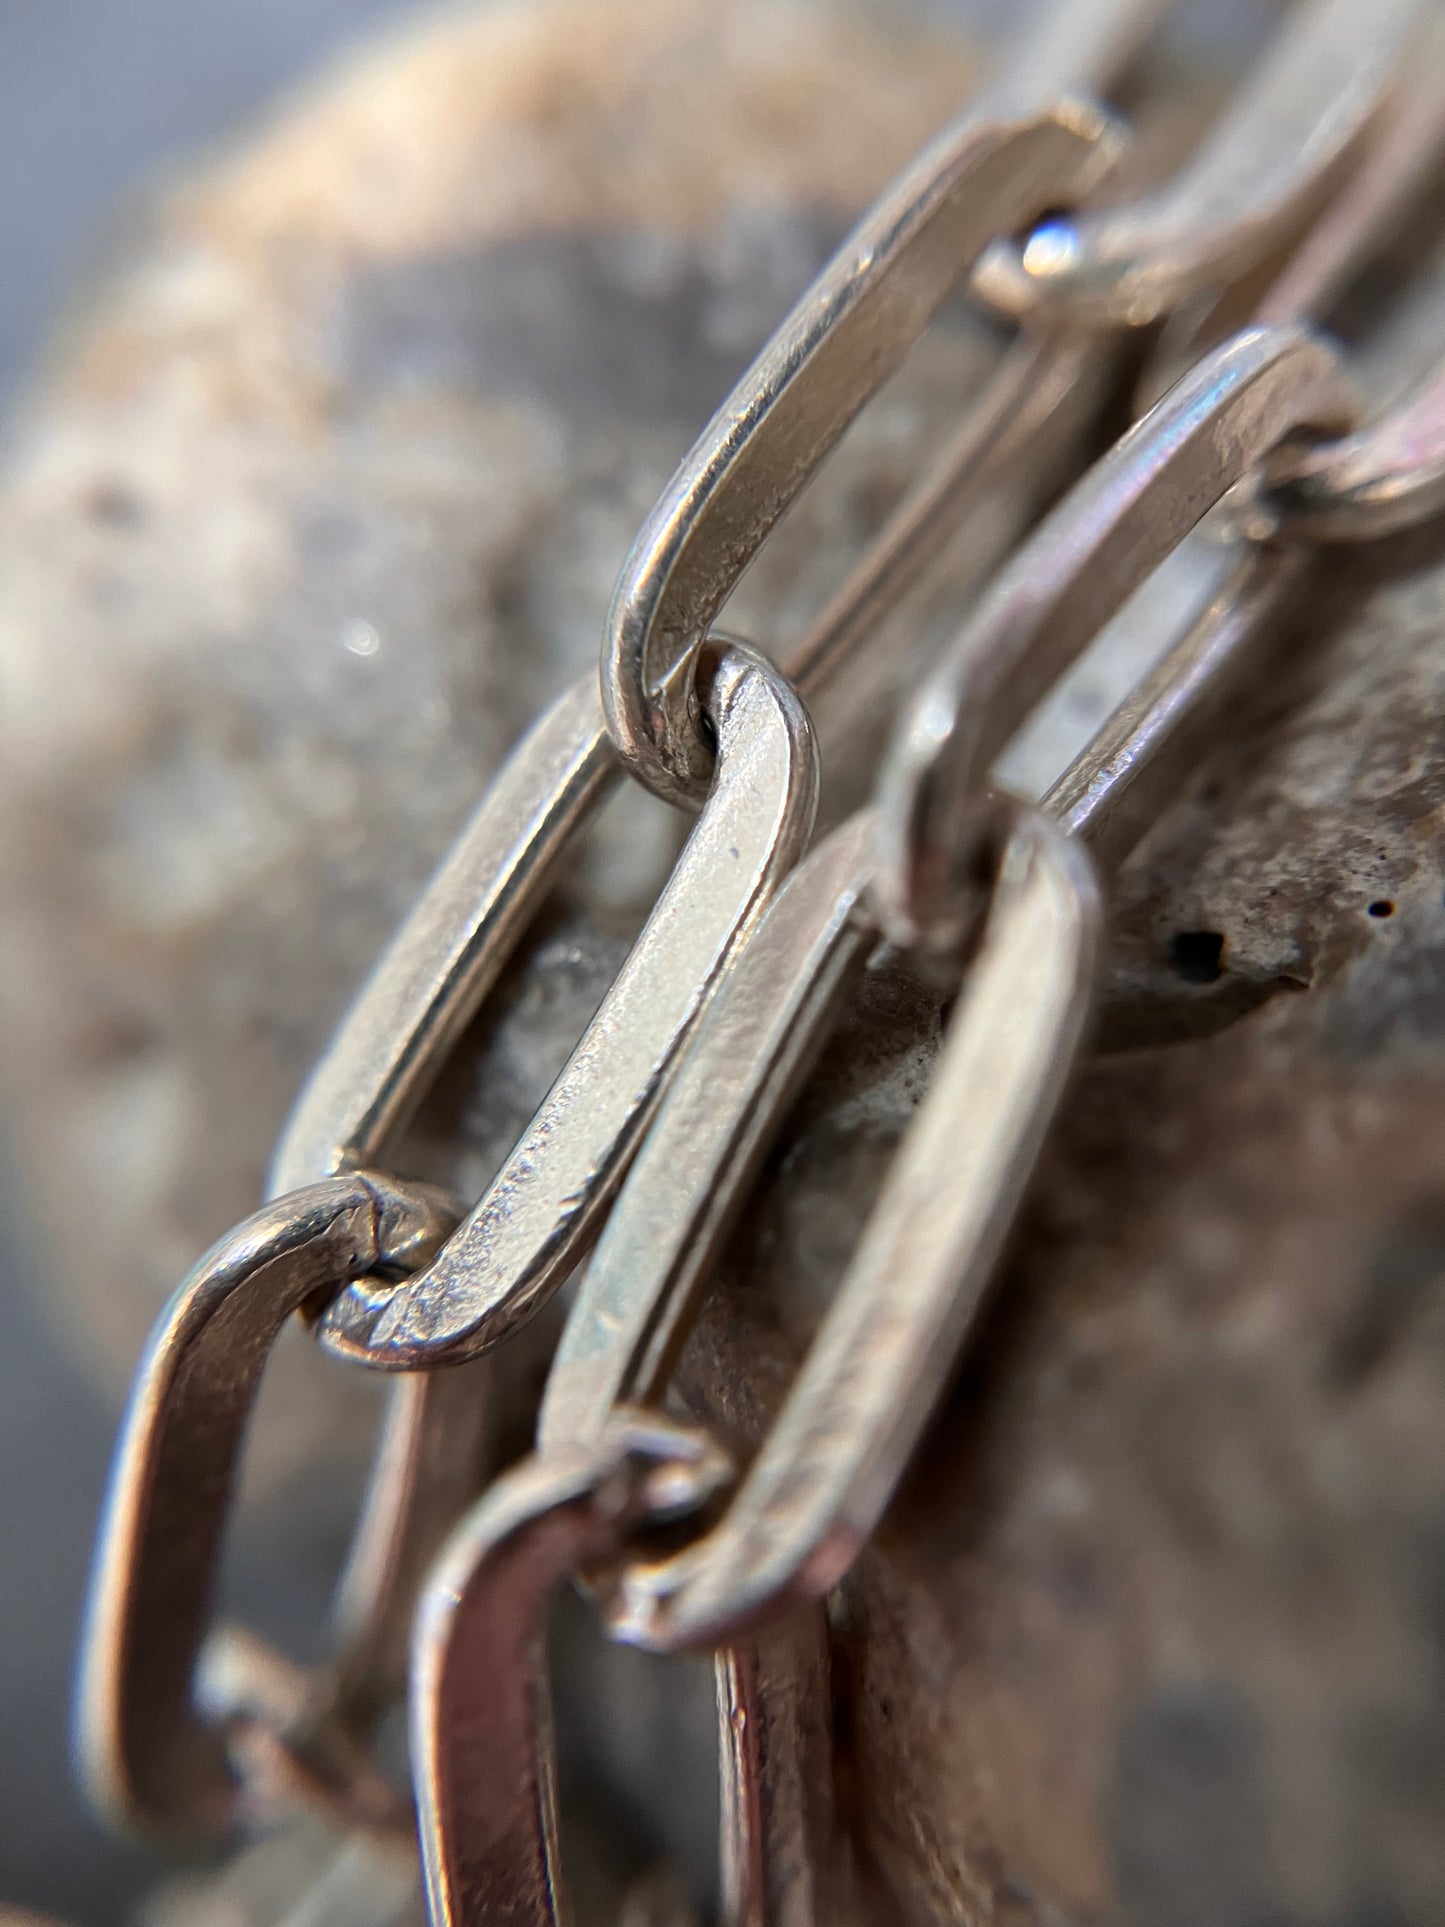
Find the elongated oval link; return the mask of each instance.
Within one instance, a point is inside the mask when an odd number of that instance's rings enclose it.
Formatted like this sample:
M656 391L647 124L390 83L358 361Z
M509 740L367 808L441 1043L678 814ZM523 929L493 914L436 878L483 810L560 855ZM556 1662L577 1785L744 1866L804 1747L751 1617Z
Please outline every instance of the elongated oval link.
M273 1156L267 1194L276 1197L334 1171L374 1166L411 1116L428 1083L505 965L577 832L621 774L589 674L562 694L516 745L423 894L423 898L373 971L299 1095ZM886 531L870 561L869 599L861 609L859 589L846 596L848 634L839 635L841 612L815 626L810 640L790 652L785 673L807 698L830 676L918 564L919 529L926 521L930 534L960 512L955 492L962 474L993 480L1032 439L1036 418L1063 403L1070 376L1030 354L1009 369L941 467L954 480L951 490L936 476L924 502L911 497L900 528ZM1102 88L1126 67L1172 0L1059 0L1034 21L991 94L1048 103L1058 94Z
M545 1386L536 1441L542 1453L596 1439L618 1403L646 1405L661 1398L714 1258L788 1101L810 1069L820 1040L879 937L864 898L877 844L873 813L863 810L821 841L783 890L693 1041L580 1283Z
M1243 551L1224 583L1048 791L1041 807L1086 847L1097 869L1112 873L1131 852L1217 735L1225 709L1258 672L1260 645L1306 571L1307 551L1242 545Z
M1407 530L1445 511L1445 362L1442 358L1393 407L1356 432L1336 442L1310 448L1296 459L1288 458L1268 497L1269 506L1280 516L1282 534L1329 543L1368 541Z
M874 813L863 810L829 835L808 858L774 903L749 953L707 1013L629 1174L629 1182L587 1267L553 1361L538 1420L539 1450L594 1440L618 1403L647 1404L660 1400L713 1264L787 1108L814 1063L822 1041L881 933L869 907L869 886L877 835ZM1305 552L1247 548L1228 579L1051 789L1042 807L1106 870L1117 868L1211 740L1223 707L1236 694L1266 631L1303 571Z
M816 802L817 770L807 717L790 688L763 659L734 645L721 654L708 696L719 746L713 793L645 930L540 1110L476 1209L432 1265L394 1293L341 1293L321 1319L320 1334L332 1350L392 1370L470 1357L498 1343L536 1311L577 1261L625 1169L676 1054L724 969L807 843Z
M555 1927L566 1918L558 1854L554 1756L545 1657L546 1606L557 1585L585 1565L617 1556L638 1526L691 1510L721 1487L729 1468L703 1435L666 1421L620 1413L590 1446L524 1462L498 1480L455 1531L435 1568L417 1616L412 1674L411 1731L421 1841L431 1927Z
M221 1736L196 1714L192 1686L206 1626L237 1457L269 1349L290 1315L356 1278L409 1270L431 1257L454 1222L433 1191L350 1173L307 1188L256 1213L210 1250L180 1287L152 1333L133 1390L99 1542L84 1642L78 1722L80 1752L93 1798L116 1821L156 1834L225 1832L236 1818L238 1791Z
M617 1636L661 1649L704 1644L732 1634L784 1600L817 1598L836 1582L875 1523L946 1380L960 1338L977 1309L1070 1067L1092 996L1098 916L1097 894L1083 856L1044 817L1022 811L1005 850L997 891L928 1092L897 1155L857 1249L782 1411L718 1527L672 1559L628 1566L609 1612ZM826 844L796 875L796 896L832 903L838 888Z
M604 726L594 674L587 674L558 698L514 747L400 931L377 964L301 1091L274 1153L267 1188L280 1196L329 1172L375 1166L410 1117L442 1062L500 974L551 884L577 833L621 773Z
M920 481L905 496L828 602L782 659L789 677L809 699L839 672L975 509L1001 487L1023 482L1035 496L1054 496L1082 463L1084 443L1109 394L1119 345L1106 335L1048 329L1028 332L1008 350ZM1174 0L1059 0L1029 17L986 97L995 114L1012 104L1028 109L1068 96L1100 94L1121 77Z
M546 1452L598 1437L614 1401L649 1402L660 1399L704 1283L784 1115L880 933L870 913L868 888L877 838L871 813L864 811L825 840L790 880L690 1047L583 1279L554 1361L539 1422L539 1447ZM1106 868L1116 866L1207 743L1224 704L1236 693L1282 601L1301 573L1302 553L1267 549L1245 552L1229 579L1051 791L1044 808ZM827 1508L814 1506L778 1529L775 1548L778 1572L807 1572L831 1530ZM849 1388L820 1380L812 1388L815 1413L838 1407ZM815 1428L805 1409L796 1426L809 1436Z
M1046 690L1202 515L1294 431L1351 424L1354 403L1329 348L1301 329L1252 329L1207 356L1076 485L1005 568L908 707L885 761L879 788L881 858L876 884L885 927L895 941L949 950L974 909L972 876L986 831L988 770L1005 743Z
M579 832L622 773L607 735L594 675L589 674L559 697L515 746L415 907L372 972L303 1088L274 1153L268 1180L271 1197L379 1160L408 1121L455 1041L487 995L532 919ZM333 1608L336 1657L321 1683L337 1719L355 1726L384 1711L404 1680L416 1588L440 1538L473 1494L487 1418L486 1360L463 1370L404 1373L394 1383L359 1524Z
M1295 9L1192 165L1155 194L1117 209L1052 218L1022 244L996 246L982 265L976 282L986 298L1014 316L1041 315L1083 326L1145 326L1266 257L1311 211L1362 144L1406 68L1408 56L1428 11L1428 0L1309 0Z
M968 115L932 144L881 199L808 291L694 445L643 526L615 589L603 642L602 687L609 728L627 767L660 796L685 803L696 796L711 763L710 750L690 709L690 662L722 604L770 530L860 409L903 360L991 240L1085 189L1110 149L1104 119L1086 106L1064 105L1013 119Z

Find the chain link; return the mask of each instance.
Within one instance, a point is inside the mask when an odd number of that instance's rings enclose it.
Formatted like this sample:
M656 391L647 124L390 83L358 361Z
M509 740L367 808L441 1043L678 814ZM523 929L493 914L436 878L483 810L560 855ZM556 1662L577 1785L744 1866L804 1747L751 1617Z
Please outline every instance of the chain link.
M1363 426L1336 353L1305 326L1445 146L1445 85L1402 83L1426 7L1417 0L1301 4L1187 168L1122 206L1089 206L1122 144L1119 127L1086 94L1115 81L1166 7L1161 0L1078 0L1057 10L1033 67L1021 59L886 192L780 328L663 491L622 571L605 630L601 669L561 697L516 749L317 1065L275 1152L268 1205L215 1246L181 1286L147 1345L118 1454L86 1630L79 1734L92 1796L114 1820L163 1837L217 1835L290 1809L320 1808L342 1833L421 1844L432 1921L456 1927L563 1919L543 1640L547 1596L584 1567L614 1636L655 1649L723 1649L729 1927L843 1922L848 1903L823 1777L826 1633L804 1615L765 1662L757 1631L835 1587L880 1518L975 1319L1085 1035L1099 967L1099 874L1121 863L1191 768L1321 542L1373 540L1445 508L1445 363ZM709 1276L794 1096L861 972L889 944L961 986L932 1080L783 1410L738 1482L710 1438L656 1414ZM428 1189L375 1174L523 935L583 825L624 771L700 818L640 939L529 1129L464 1224ZM271 1344L297 1311L340 1356L401 1374L336 1614L334 1662L307 1673L232 1628L208 1634L215 1574L246 1426ZM779 668L712 628L741 574L846 428L968 280L1024 328L933 464ZM1021 544L901 713L871 802L811 850L818 754L804 700L844 669L970 510L1005 478L1060 501ZM1232 518L1227 576L1036 808L994 789L998 755L1114 613L1220 503ZM530 1319L596 1239L542 1395L535 1453L472 1503L488 1406L472 1360ZM399 1692L417 1594L410 1663L413 1798L376 1769L374 1728ZM1147 414L1102 454L1090 444L1148 329ZM665 1888L652 1888L637 1917L681 1919Z
M92 1799L113 1820L146 1836L224 1836L238 1823L242 1794L223 1728L201 1717L195 1688L239 1455L269 1350L293 1313L314 1307L352 1278L403 1273L426 1261L452 1226L452 1210L430 1189L355 1173L309 1187L259 1211L213 1247L181 1285L154 1330L139 1369L102 1526L86 1632L79 1709L79 1746ZM357 1776L339 1767L329 1777L343 1801ZM309 1699L295 1719L317 1733L321 1723Z

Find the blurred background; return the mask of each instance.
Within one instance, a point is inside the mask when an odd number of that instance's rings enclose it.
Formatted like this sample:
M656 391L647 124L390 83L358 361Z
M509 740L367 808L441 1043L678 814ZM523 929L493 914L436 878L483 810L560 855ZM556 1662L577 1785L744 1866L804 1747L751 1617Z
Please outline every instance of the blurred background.
M236 134L275 94L350 43L418 9L402 0L75 0L0 0L0 434L12 432L26 371L46 357L56 316L166 175L209 145ZM0 1346L0 1785L0 1900L54 1911L85 1927L119 1922L152 1871L142 1856L119 1849L88 1817L75 1792L65 1751L69 1676L94 1522L114 1433L115 1413L35 1316L35 1292L19 1289L20 1270L42 1262L13 1186L6 1187L0 1281L5 1341Z

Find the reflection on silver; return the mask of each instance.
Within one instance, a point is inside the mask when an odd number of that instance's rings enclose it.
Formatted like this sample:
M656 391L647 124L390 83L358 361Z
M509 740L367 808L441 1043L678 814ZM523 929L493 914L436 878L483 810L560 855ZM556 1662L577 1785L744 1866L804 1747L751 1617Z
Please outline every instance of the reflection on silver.
M318 1329L330 1349L392 1370L454 1362L496 1345L532 1315L568 1274L589 1242L626 1168L686 1035L808 840L816 804L817 774L810 724L792 689L762 657L731 644L716 659L707 698L718 743L714 788L651 918L541 1108L480 1203L430 1266L392 1291L344 1291L324 1313Z

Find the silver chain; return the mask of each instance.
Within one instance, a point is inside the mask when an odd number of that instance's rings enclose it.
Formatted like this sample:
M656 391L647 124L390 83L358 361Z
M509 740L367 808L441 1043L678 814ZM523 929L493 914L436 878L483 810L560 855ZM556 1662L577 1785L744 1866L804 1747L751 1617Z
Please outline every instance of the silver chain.
M715 1651L721 1664L727 1905L732 1923L843 1923L856 1903L836 1840L796 1795L809 1676L758 1660L764 1628L791 1624L806 1655L822 1603L876 1526L970 1331L1085 1035L1103 948L1100 888L1178 788L1320 544L1374 539L1445 508L1445 361L1363 427L1337 353L1306 325L1445 146L1445 86L1412 63L1429 0L1301 3L1183 172L1109 199L1128 133L1097 103L1168 9L1158 0L1059 0L1048 34L890 186L782 325L678 468L621 569L596 676L563 693L513 751L316 1066L275 1151L265 1205L200 1260L154 1330L138 1373L101 1539L82 1669L80 1737L89 1790L114 1823L169 1840L234 1838L294 1811L322 1813L339 1836L420 1848L431 1920L456 1927L563 1918L542 1636L549 1592L583 1568L611 1635L651 1649ZM900 951L959 988L934 1076L779 1419L740 1475L705 1431L662 1416L673 1368L723 1245L829 1029L870 960ZM384 1173L393 1144L520 943L583 825L626 775L698 817L652 916L540 1110L482 1199L467 1207ZM211 1618L216 1569L246 1426L271 1345L294 1313L343 1359L398 1375L324 1670L309 1673ZM782 663L714 628L743 571L852 421L951 301L970 287L1017 335L939 456ZM804 703L853 659L963 518L1005 480L1056 504L1013 551L901 711L870 804L812 845L821 745ZM1114 613L1210 517L1228 525L1223 583L1038 804L994 787L998 756ZM541 1400L534 1455L476 1494L486 1447L489 1360L588 1255ZM379 1724L408 1695L412 1786L389 1780L373 1753ZM1150 406L1100 455L1106 410L1127 384Z

